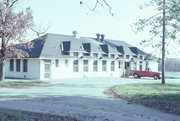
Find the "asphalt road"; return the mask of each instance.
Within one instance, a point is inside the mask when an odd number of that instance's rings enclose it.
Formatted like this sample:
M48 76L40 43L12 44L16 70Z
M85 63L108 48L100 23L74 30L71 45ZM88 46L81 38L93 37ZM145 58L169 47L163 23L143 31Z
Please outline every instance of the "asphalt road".
M0 89L0 108L4 108L20 110L36 112L44 113L48 113L57 115L74 116L84 121L180 121L180 116L176 116L171 114L163 113L159 111L142 106L134 104L129 104L127 101L114 99L102 93L109 88L115 85L133 83L158 83L161 81L147 78L148 79L138 79L116 78L82 78L80 79L68 79L54 80L50 83L52 84L31 87L17 88L4 88ZM176 80L167 80L170 81L178 81Z

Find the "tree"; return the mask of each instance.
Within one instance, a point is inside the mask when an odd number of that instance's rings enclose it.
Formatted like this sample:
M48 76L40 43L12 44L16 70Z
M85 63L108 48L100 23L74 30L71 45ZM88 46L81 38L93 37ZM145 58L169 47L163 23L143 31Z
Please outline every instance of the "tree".
M95 2L93 7L90 7L86 2L86 0L81 0L80 3L80 5L86 5L91 11L95 11L98 6L104 7L104 8L108 9L109 14L112 16L114 16L114 13L112 12L112 8L106 0L94 0L93 2ZM91 1L91 2L92 2L92 1Z
M143 44L144 44L148 46L151 45L151 46L156 48L161 47L162 59L161 57L162 63L162 84L165 84L165 56L167 51L167 47L170 42L173 41L180 43L180 38L177 37L180 35L180 1L178 0L150 0L150 2L146 4L145 3L145 7L152 6L158 11L158 13L148 18L144 19L139 19L139 21L135 23L135 26L137 31L141 31L145 29L143 28L150 27L150 31L149 31L151 36L148 40L144 40L140 43ZM160 41L153 41L155 40L160 40ZM160 37L161 39L162 37L162 42L161 40Z
M16 47L15 43L19 45L23 46L26 48L32 48L33 46L34 45L30 42L26 43L28 44L22 44L25 42L25 38L27 33L27 30L33 26L33 17L31 11L31 10L29 7L24 11L15 12L15 4L20 0L2 0L0 3L0 41L1 45L0 52L0 81L3 81L5 76L5 60L6 60L10 57L16 57L21 58L19 57L24 57L28 56L28 53L27 53L21 49Z

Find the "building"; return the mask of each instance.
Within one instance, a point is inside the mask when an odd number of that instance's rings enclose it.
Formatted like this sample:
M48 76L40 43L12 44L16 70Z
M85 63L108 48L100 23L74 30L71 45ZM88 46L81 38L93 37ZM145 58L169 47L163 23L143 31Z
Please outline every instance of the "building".
M5 70L6 77L24 78L33 79L38 79L42 80L49 79L72 78L81 77L120 77L129 75L129 70L144 70L148 65L148 61L144 60L147 54L136 47L130 45L122 41L105 39L104 35L97 34L96 38L83 37L79 37L75 31L73 35L68 35L50 34L50 33L31 41L34 43L34 47L30 50L26 49L24 50L29 54L29 58L11 58L5 62L6 72Z

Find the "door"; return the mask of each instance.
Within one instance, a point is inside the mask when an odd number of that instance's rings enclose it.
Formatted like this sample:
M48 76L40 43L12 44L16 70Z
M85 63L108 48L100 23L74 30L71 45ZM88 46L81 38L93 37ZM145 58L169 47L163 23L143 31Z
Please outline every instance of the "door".
M50 79L51 77L51 64L49 63L45 63L44 68L44 79Z
M130 72L130 63L129 62L125 62L125 66L126 74L124 75L129 76Z

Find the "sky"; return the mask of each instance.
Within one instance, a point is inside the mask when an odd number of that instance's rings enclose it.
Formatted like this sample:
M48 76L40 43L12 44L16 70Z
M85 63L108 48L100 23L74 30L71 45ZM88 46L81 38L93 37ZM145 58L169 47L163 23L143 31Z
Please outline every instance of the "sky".
M142 32L136 33L132 30L132 26L134 22L138 21L138 19L143 18L149 17L157 12L152 8L146 8L140 11L139 6L148 0L106 0L111 5L114 16L111 16L108 11L108 9L98 6L95 11L92 11L88 8L93 8L95 4L95 0L84 0L83 5L80 5L79 0L22 0L22 2L19 2L17 6L20 10L25 8L29 6L32 10L33 15L35 24L37 29L49 28L46 33L52 33L68 35L72 35L72 31L76 30L80 36L87 37L96 37L96 33L105 34L105 38L118 40L122 40L134 46L138 47L146 52L150 53L154 51L151 47L144 47L138 43L143 40L149 37L148 29ZM36 34L32 33L27 36L31 39L35 39L35 35ZM176 57L175 53L179 52L173 52L170 57Z

